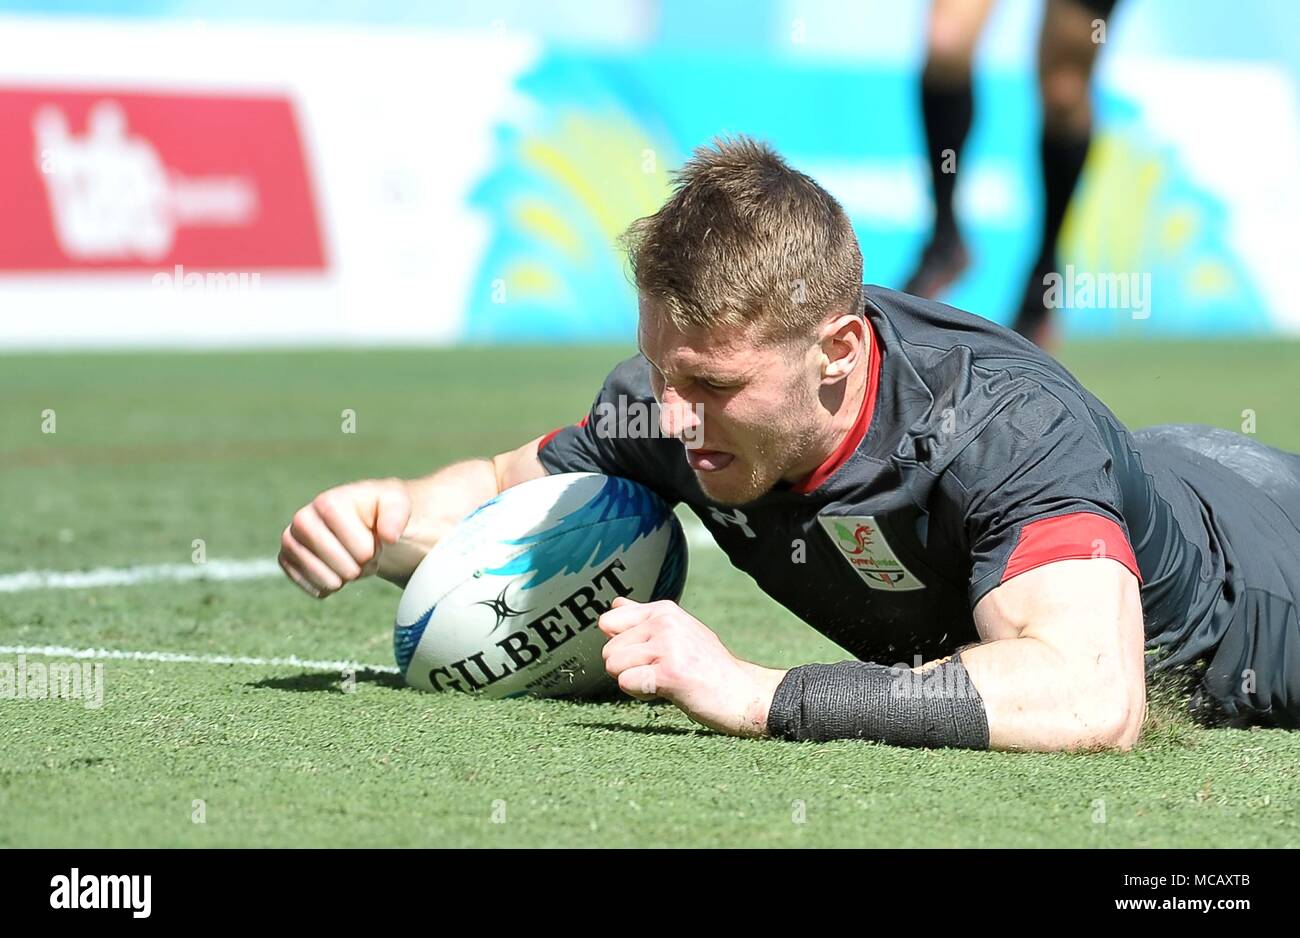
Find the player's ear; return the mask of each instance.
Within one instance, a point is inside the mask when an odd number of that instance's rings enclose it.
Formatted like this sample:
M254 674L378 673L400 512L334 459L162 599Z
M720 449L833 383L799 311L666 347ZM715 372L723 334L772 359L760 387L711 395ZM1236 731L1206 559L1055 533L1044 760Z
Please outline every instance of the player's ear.
M865 344L865 319L859 314L833 314L822 325L820 334L823 380L827 384L841 380L853 371L862 361L866 353Z

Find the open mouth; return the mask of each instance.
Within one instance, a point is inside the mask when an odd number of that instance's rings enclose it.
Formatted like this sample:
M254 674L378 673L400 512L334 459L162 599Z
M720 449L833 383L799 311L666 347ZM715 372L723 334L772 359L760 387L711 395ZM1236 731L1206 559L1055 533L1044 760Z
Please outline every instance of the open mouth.
M686 457L691 468L698 472L709 472L718 471L727 467L734 460L734 454L718 450L698 449L686 449Z

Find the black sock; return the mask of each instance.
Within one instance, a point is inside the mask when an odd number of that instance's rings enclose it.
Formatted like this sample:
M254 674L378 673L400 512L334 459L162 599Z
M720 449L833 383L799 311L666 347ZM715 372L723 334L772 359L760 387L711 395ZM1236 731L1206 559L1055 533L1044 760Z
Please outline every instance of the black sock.
M1033 275L1041 288L1041 276L1056 269L1056 244L1062 224L1086 159L1091 139L1090 131L1079 136L1052 133L1045 129L1040 140L1040 152L1044 198L1044 213L1040 244Z
M946 162L950 168L960 168L958 161L972 123L973 115L973 96L970 80L955 85L941 85L922 82L922 110L927 142L927 156L930 164L935 210L935 239L956 238L958 234L953 206L956 173L943 171ZM945 150L953 150L951 162L947 157Z

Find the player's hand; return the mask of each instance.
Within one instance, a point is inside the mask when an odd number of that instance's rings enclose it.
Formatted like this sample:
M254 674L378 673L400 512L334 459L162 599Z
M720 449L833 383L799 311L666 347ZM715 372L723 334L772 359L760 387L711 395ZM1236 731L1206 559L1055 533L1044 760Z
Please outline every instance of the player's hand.
M355 482L327 490L297 512L282 534L279 564L289 578L312 597L323 598L341 589L345 584L377 572L382 547L398 542L411 516L411 499L404 482L396 478Z
M610 638L603 650L606 668L625 693L642 700L661 697L670 701L697 722L723 733L742 736L765 736L767 716L773 694L785 672L762 668L732 656L714 632L671 600L643 604L621 597L615 599L611 609L600 616L598 626Z

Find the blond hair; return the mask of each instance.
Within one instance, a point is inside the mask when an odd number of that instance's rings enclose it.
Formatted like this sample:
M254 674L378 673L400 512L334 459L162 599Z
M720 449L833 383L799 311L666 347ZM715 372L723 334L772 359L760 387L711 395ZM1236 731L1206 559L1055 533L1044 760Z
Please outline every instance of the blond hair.
M635 221L623 235L636 287L682 331L758 325L764 335L774 338L809 333L832 311L860 312L863 260L855 233L841 205L810 177L793 169L768 144L743 136L713 139L711 145L699 147L673 178L673 194L657 213Z

